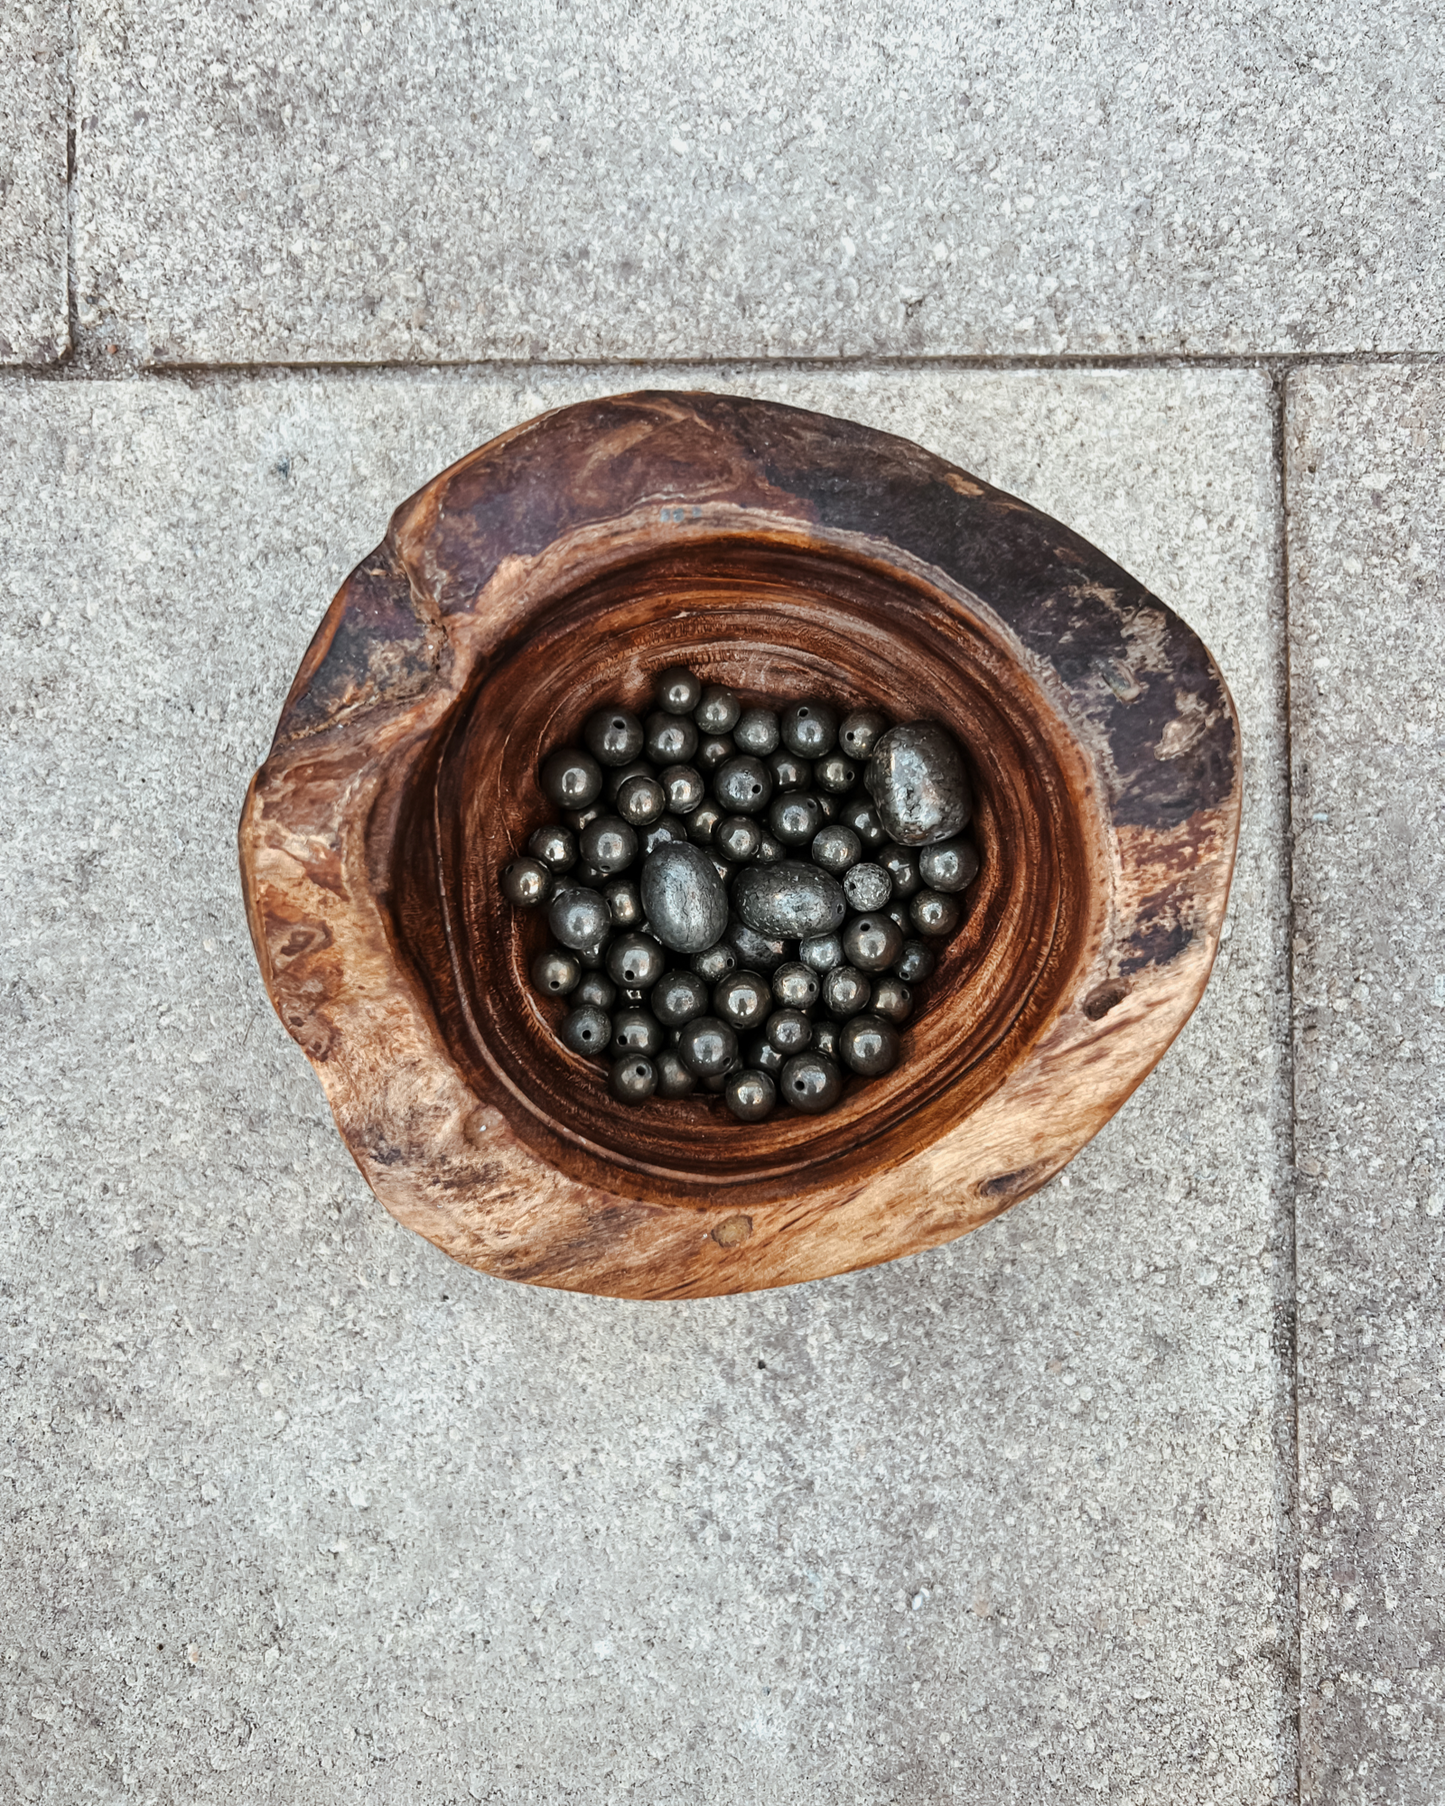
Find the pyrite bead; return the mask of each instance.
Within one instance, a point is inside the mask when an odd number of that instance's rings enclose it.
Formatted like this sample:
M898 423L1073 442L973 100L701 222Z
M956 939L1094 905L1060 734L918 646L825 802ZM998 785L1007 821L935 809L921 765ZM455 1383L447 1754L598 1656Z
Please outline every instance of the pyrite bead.
M848 714L842 721L839 732L839 747L846 755L858 761L865 761L871 756L878 741L890 726L887 717L877 710L860 710Z
M761 761L748 755L740 755L724 763L717 771L713 780L713 793L720 805L730 813L755 814L765 809L772 797L773 783L770 771Z
M949 839L967 825L972 813L971 792L958 746L936 723L917 722L890 729L876 744L865 774L865 784L892 839L905 845L920 846Z
M852 1017L841 1029L839 1035L839 1056L846 1067L864 1077L878 1077L890 1071L897 1062L901 1040L894 1025L872 1012Z
M765 1029L766 1038L781 1053L788 1057L801 1052L811 1044L813 1023L803 1011L796 1009L777 1009L768 1017Z
M822 790L828 793L841 796L850 791L857 781L858 769L852 762L840 753L835 751L817 760L814 766L814 780Z
M843 965L845 961L840 937L835 930L826 933L805 937L799 942L799 960L819 974L824 974Z
M634 828L645 827L658 819L664 812L669 800L662 784L650 775L637 774L630 777L619 787L615 801L618 816Z
M779 1077L779 1092L786 1102L805 1113L819 1114L833 1107L842 1095L843 1083L842 1074L832 1060L811 1049L789 1059L785 1064Z
M837 820L841 812L844 800L841 796L820 790L816 795L825 823L831 823Z
M816 970L799 960L784 962L772 975L771 987L773 998L780 1007L798 1010L809 1010L817 1003L821 990L821 980Z
M720 806L709 798L704 800L685 817L689 839L696 844L709 846L714 845L718 826L725 818Z
M780 1072L785 1062L785 1056L778 1051L763 1034L753 1039L744 1050L743 1056L746 1065L752 1069L765 1072L774 1077Z
M739 874L733 888L733 907L745 925L762 935L797 939L838 928L846 913L846 898L839 882L815 865L785 859L774 866L747 866Z
M662 846L679 844L689 839L687 825L683 818L670 814L664 814L658 821L641 831L639 838L640 851L645 858Z
M848 799L838 819L844 825L852 829L858 836L865 853L872 852L886 843L889 837L881 822L876 807L865 797L860 798L855 796Z
M609 909L613 926L618 929L630 929L639 927L643 919L643 914L639 888L636 882L627 878L610 879L602 888L602 893Z
M785 857L786 848L770 832L763 832L755 858L754 863L761 865L774 865Z
M616 1004L618 991L602 969L584 971L572 995L574 1005L589 1004L610 1012Z
M762 831L755 819L744 815L729 815L722 818L714 831L712 845L724 857L737 863L749 861L756 856L762 842Z
M663 1098L674 1099L688 1095L696 1088L697 1080L678 1055L675 1048L665 1047L652 1059L657 1079L657 1094Z
M738 970L721 980L713 989L712 1004L714 1013L731 1027L744 1032L761 1027L767 1019L773 1003L770 986L765 978L755 971Z
M719 942L710 947L694 953L690 961L690 969L708 985L715 984L738 967L738 955L731 946L723 942Z
M706 796L706 785L700 773L690 765L679 763L667 766L660 774L660 781L666 798L667 810L680 817L686 817L698 808Z
M827 1018L821 1018L814 1021L811 1051L835 1063L838 1055L839 1028L835 1022Z
M564 874L576 863L577 855L576 838L570 830L560 824L547 824L535 830L528 840L528 852L545 865L555 874Z
M649 716L645 725L644 747L648 757L661 766L685 763L691 760L698 746L699 736L695 723L687 717L659 711Z
M810 844L822 825L823 817L821 808L816 797L794 792L776 797L770 806L767 817L770 830L785 846L796 848Z
M913 850L903 847L895 842L888 842L875 855L876 861L889 875L892 882L892 897L904 902L918 891L921 884L919 859Z
M736 754L738 749L732 736L708 736L701 739L693 758L694 765L705 774L711 773Z
M885 914L870 913L853 918L844 928L841 936L844 953L850 964L861 971L869 973L883 972L890 967L902 951L905 937L897 924Z
M780 718L780 733L783 745L801 758L811 761L822 757L831 751L836 741L838 721L836 713L824 703L810 700L793 704L784 710Z
M936 957L924 943L918 940L905 941L903 948L893 966L893 974L911 986L923 982L931 975L936 965Z
M665 973L653 986L649 1000L650 1009L666 1029L679 1028L687 1022L707 1012L709 1001L709 987L697 974L689 970L674 969Z
M733 692L722 686L711 685L704 688L693 717L698 729L705 735L724 735L732 732L741 714L741 705Z
M667 667L656 676L654 693L659 708L671 714L688 715L697 707L702 695L701 680L685 666Z
M810 854L813 863L840 879L861 857L861 843L854 832L838 823L830 823L819 829L812 842Z
M619 873L632 863L638 852L637 831L620 817L613 815L599 817L584 829L579 838L579 853L583 861L609 874Z
M856 910L869 911L883 910L892 895L892 880L886 869L878 863L867 861L857 863L844 873L842 883L849 905Z
M600 1008L587 1004L579 1004L570 1010L559 1025L559 1037L570 1050L581 1055L599 1057L606 1053L613 1035L613 1023L608 1014Z
M505 899L516 907L533 908L544 902L552 889L554 880L549 868L538 859L528 856L521 856L512 859L504 866L500 875L500 889Z
M738 1047L737 1036L732 1027L717 1018L705 1016L693 1019L681 1028L677 1045L678 1055L694 1076L704 1079L727 1072L737 1059Z
M642 869L641 894L646 917L658 941L675 952L692 953L713 945L722 935L728 919L728 897L708 852L688 842L659 848L647 857Z
M641 721L628 711L620 708L604 708L593 712L584 724L583 737L587 749L599 764L610 767L621 767L637 759L644 746L645 735Z
M761 1070L742 1069L729 1076L724 1093L727 1106L734 1116L745 1122L761 1121L776 1105L776 1090L773 1078Z
M977 874L980 867L979 855L970 841L956 838L919 849L918 866L921 882L936 892L954 894L963 891Z
M562 996L573 992L579 985L582 975L581 964L572 954L550 947L538 953L531 965L532 982L538 991L550 995Z
M910 987L895 975L888 974L875 981L870 1002L871 1012L898 1026L906 1022L912 1012L912 993Z
M663 947L652 936L636 930L629 930L617 934L609 945L606 964L608 975L613 982L630 990L643 991L650 989L662 977L667 965Z
M955 896L929 889L919 891L911 900L910 913L915 927L922 934L942 936L952 934L962 917L961 907Z
M812 780L812 768L810 763L783 746L768 756L765 762L766 768L770 774L776 791L781 792L798 791L810 787Z
M661 1025L648 1009L631 1004L612 1015L612 1038L609 1049L614 1058L620 1058L628 1054L641 1054L650 1058L664 1045L664 1033Z
M779 719L776 711L760 707L750 707L742 712L731 735L740 751L762 758L774 751L780 743Z
M641 1104L654 1094L657 1087L657 1074L653 1063L649 1058L633 1056L615 1059L609 1073L609 1089L614 1098L623 1103L633 1105Z
M644 758L638 758L622 766L609 770L604 778L603 797L615 807L618 796L624 784L634 777L655 777L654 769L650 761Z
M728 924L727 939L737 956L740 964L749 969L770 974L787 958L787 943L784 938L766 935L756 932L744 923L735 919ZM742 868L746 871L754 868Z
M558 891L548 903L548 923L554 937L566 947L581 952L594 948L608 934L612 920L605 899L598 891L579 887L569 887Z
M543 763L540 773L540 786L547 799L557 807L572 810L583 810L596 800L602 791L603 773L600 764L589 754L573 748L555 751Z
M871 981L859 970L850 966L841 966L825 975L822 988L823 1006L836 1018L842 1021L867 1009L871 993Z

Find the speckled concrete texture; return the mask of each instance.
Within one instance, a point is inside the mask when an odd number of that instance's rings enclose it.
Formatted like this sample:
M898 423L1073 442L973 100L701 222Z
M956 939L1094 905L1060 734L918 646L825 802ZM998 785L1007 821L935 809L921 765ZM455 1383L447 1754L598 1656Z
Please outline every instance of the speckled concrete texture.
M1442 1329L1445 1265L1445 851L1445 617L1441 605L1445 531L1439 481L1445 442L1445 381L1436 369L1334 369L1292 378L1287 415L1295 841L1300 1410L1303 1599L1303 1797L1314 1806L1426 1806L1445 1797L1445 1406Z
M0 492L8 497L2 690L14 748L4 795L3 1211L5 1610L0 1625L0 1794L31 1802L698 1802L860 1806L1112 1801L1242 1806L1294 1797L1293 1575L1282 616L1272 390L1254 373L797 374L717 371L704 381L822 406L910 434L1064 516L1150 583L1205 633L1235 689L1250 755L1248 814L1228 940L1203 1006L1149 1083L1052 1188L961 1244L872 1272L758 1297L650 1307L528 1290L474 1276L390 1223L344 1157L309 1069L264 1002L238 907L232 834L241 796L306 641L339 579L378 539L391 505L461 451L538 408L618 384L574 373L0 384Z
M1445 69L1439 5L1391 0L1370 8L1226 0L1156 8L1029 1L984 12L923 0L879 9L635 3L490 7L345 0L309 11L208 0L77 0L76 294L83 327L121 353L166 362L792 356L1404 349L1439 346L1445 321L1439 100Z
M69 19L65 8L42 0L8 0L0 10L0 364L43 363L59 357L68 348L67 303L67 135Z

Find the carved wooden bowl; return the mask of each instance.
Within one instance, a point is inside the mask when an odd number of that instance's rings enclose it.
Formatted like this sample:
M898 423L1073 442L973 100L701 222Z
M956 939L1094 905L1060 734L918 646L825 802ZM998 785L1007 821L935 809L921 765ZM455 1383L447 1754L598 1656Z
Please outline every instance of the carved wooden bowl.
M645 393L581 404L531 421L470 454L397 510L383 545L343 585L302 665L240 824L241 862L253 939L273 1004L318 1071L342 1134L368 1183L396 1216L465 1264L532 1283L638 1298L690 1297L780 1285L876 1263L957 1237L1038 1189L1092 1136L1152 1068L1194 1007L1208 978L1227 899L1241 804L1238 724L1222 677L1200 639L1144 588L1064 526L908 442L854 424L769 403L703 394ZM536 995L527 976L545 925L500 901L495 874L551 810L537 787L538 763L604 701L641 709L656 671L677 662L758 702L813 697L946 723L970 754L982 866L965 920L926 986L893 1074L851 1087L833 1113L738 1123L716 1098L617 1104L599 1065L566 1052L552 1030L562 1005Z

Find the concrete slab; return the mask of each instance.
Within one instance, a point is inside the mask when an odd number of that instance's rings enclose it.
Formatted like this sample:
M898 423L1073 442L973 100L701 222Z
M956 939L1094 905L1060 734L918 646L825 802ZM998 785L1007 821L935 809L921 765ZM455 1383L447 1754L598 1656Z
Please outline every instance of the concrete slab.
M1445 382L1437 370L1405 368L1314 371L1291 379L1287 420L1295 831L1295 964L1303 1581L1304 1799L1321 1803L1431 1802L1445 1795L1445 1405L1441 1334L1445 1193L1445 854L1440 827L1445 781L1445 619L1439 606L1445 535L1438 474L1445 443Z
M1396 349L1440 346L1444 321L1438 111L1445 47L1410 0L1385 0L1362 33L1353 6L1221 0L1196 8L1064 7L1032 0L980 16L936 0L779 14L760 0L688 7L604 0L579 10L527 4L486 11L387 0L314 9L236 8L227 0L79 0L76 244L80 319L104 343L158 362L347 361Z
M69 16L64 6L14 3L0 11L0 364L44 363L61 356L68 346L66 279L66 203Z
M0 485L10 530L0 680L15 729L5 797L5 1140L0 1281L8 1323L0 1772L18 1799L746 1802L1255 1802L1293 1794L1290 1376L1279 1351L1287 1288L1283 672L1272 391L1251 373L740 375L706 375L909 432L1069 518L1184 610L1219 652L1244 716L1252 790L1230 936L1206 1002L1151 1081L1052 1189L962 1244L870 1273L759 1297L648 1307L533 1291L473 1276L390 1223L345 1159L309 1070L264 1003L236 899L233 822L296 662L333 589L409 488L504 424L606 385L568 372L0 386Z

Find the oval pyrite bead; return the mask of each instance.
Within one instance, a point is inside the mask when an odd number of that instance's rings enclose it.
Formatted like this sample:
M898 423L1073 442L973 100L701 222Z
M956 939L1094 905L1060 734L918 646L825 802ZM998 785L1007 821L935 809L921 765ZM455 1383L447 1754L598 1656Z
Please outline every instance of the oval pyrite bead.
M644 862L641 880L642 905L656 939L677 953L696 953L719 941L728 920L728 894L708 853L689 841L659 847Z

